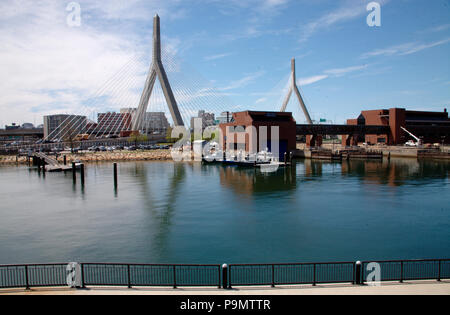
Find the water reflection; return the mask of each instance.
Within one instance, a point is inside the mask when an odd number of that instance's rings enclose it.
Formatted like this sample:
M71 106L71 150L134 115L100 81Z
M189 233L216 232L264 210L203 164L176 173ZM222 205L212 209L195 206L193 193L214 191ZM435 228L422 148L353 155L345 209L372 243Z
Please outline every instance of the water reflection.
M394 187L412 183L419 185L427 183L431 180L442 179L447 179L450 171L450 163L439 161L423 161L412 159L392 159L389 161L385 160L381 161L360 161L356 160L350 161L344 161L342 164L342 176L353 176L358 177L361 181L369 183L375 183Z
M179 191L186 177L186 165L181 163L174 163L171 165L165 165L162 176L156 183L152 177L156 174L148 169L145 164L137 163L134 168L127 169L138 181L141 192L140 196L143 200L144 208L151 216L149 222L152 222L152 227L149 233L151 247L150 252L159 257L168 257L168 238L170 234L170 230L179 195Z
M232 167L212 166L205 166L208 168L217 168L219 171L220 184L224 187L239 195L245 195L250 196L254 194L261 194L296 190L296 167L295 163L292 167L280 168L275 172L265 173L257 169L252 169Z

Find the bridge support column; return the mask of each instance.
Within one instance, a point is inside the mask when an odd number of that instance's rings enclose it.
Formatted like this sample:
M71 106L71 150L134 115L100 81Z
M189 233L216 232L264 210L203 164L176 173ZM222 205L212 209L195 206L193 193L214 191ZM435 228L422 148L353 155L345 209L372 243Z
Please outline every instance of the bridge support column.
M322 145L323 137L320 135L307 135L306 138L306 145L309 147L319 147Z

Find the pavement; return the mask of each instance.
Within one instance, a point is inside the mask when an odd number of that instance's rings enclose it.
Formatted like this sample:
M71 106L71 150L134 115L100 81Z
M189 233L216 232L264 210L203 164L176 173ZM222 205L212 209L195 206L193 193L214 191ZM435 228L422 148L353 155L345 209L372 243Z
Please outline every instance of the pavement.
M383 283L379 286L340 284L331 284L312 286L282 286L274 288L266 287L240 287L227 290L215 288L180 288L176 289L170 288L131 288L91 287L84 289L56 288L32 288L31 290L17 289L0 289L0 295L206 295L210 296L215 295L251 295L255 296L274 295L450 295L450 280L444 280L440 282L434 281L424 281L406 282L402 283L396 282Z

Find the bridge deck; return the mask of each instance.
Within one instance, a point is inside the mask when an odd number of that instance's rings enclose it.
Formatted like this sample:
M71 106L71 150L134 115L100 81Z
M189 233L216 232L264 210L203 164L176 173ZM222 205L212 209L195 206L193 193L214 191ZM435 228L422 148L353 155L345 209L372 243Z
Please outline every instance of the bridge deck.
M390 130L389 126L367 125L341 125L319 124L308 125L304 124L297 124L296 131L297 135L340 135L363 134L389 134Z

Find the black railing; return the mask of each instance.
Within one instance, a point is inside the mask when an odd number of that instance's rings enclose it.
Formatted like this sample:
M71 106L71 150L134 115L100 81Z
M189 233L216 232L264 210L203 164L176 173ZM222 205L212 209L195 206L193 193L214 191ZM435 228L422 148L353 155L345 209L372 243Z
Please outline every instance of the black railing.
M110 264L88 263L81 264L82 272L82 285L98 285L121 286L171 286L175 288L181 286L221 286L221 265L175 265L153 264Z
M281 264L234 264L229 266L229 274L228 281L229 287L236 285L237 286L269 285L273 286L280 285L309 284L315 285L321 283L355 283L355 262L338 262L334 263L303 263Z
M450 279L450 259L426 259L422 260L407 260L369 261L362 262L361 282L364 283L369 275L375 270L368 265L376 262L380 267L380 281L398 281L402 282L408 280L428 280L433 279L437 280L446 279Z
M23 287L27 288L36 287L48 287L67 286L67 263L61 263L57 264L40 264L18 265L0 265L0 288L10 288Z
M352 262L308 263L278 264L235 264L222 266L218 265L141 264L97 263L79 263L80 278L77 284L82 287L89 286L160 287L189 287L200 286L204 287L213 286L228 288L235 286L258 286L265 285L269 286L332 283L347 283L360 284L366 282L369 275L379 266L381 281L434 280L450 279L450 259L437 259L433 260L415 260L365 261L360 264ZM68 281L73 270L68 263L50 264L0 265L0 288L20 288L68 286ZM371 262L379 265L369 266Z

